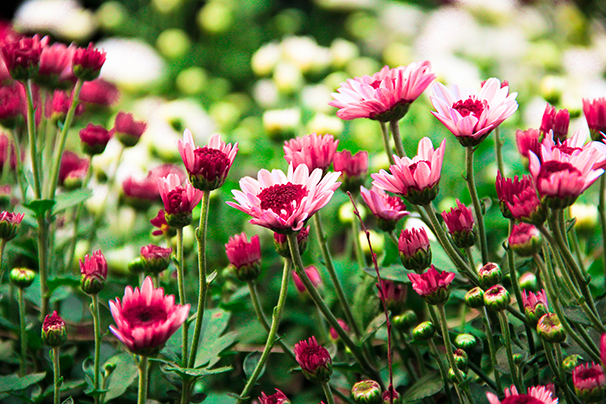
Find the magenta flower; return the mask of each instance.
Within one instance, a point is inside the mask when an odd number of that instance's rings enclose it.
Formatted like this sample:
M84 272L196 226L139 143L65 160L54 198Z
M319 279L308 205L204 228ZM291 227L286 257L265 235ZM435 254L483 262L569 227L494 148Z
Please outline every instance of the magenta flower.
M424 273L420 274L406 274L412 283L413 289L430 304L442 304L446 302L450 293L449 286L455 277L454 273L445 271L441 273L437 271L433 265Z
M122 192L125 202L130 206L142 211L146 211L153 203L160 199L160 196L157 185L157 179L148 175L144 178L140 180L132 176L127 177L122 183Z
M517 254L523 257L527 257L532 256L540 250L541 246L541 233L533 224L523 223L518 223L513 226L511 233L508 238L508 244Z
M245 233L240 233L229 238L228 242L225 246L226 250L226 254L230 263L235 270L237 278L244 281L254 280L258 277L260 270L261 254L260 239L258 235L252 236L249 242Z
M301 368L305 377L311 381L315 381L324 382L328 381L332 372L332 360L327 349L318 344L314 336L312 336L307 341L303 340L295 344L294 349L295 357L297 362Z
M120 111L116 116L114 125L117 139L126 147L131 147L136 145L139 141L147 126L146 122L140 121L135 121L132 114Z
M46 315L43 322L41 334L43 343L51 347L58 347L64 344L67 340L67 336L66 323L55 310L51 315Z
M35 35L30 38L21 38L15 41L7 41L2 44L0 48L4 62L12 78L16 80L26 80L35 77L39 69L42 48L47 46L49 39L48 35L41 39L39 35Z
M305 268L304 270L314 287L318 287L322 284L322 280L319 272L317 268L313 265L312 265ZM294 270L292 273L295 286L299 293L304 294L307 290L301 279L297 273Z
M295 138L285 142L283 147L286 161L296 167L301 164L306 164L310 171L319 168L324 171L329 167L332 162L339 140L335 140L333 136L328 134L320 135L313 133L306 136Z
M87 254L84 258L84 260L79 260L81 276L81 287L84 292L90 295L97 294L103 289L105 281L107 277L108 267L105 257L100 250L94 252L91 256Z
M89 123L84 129L80 130L79 134L84 152L89 155L95 155L103 153L114 132L113 130L109 131L102 126Z
M97 78L106 59L106 53L95 48L91 42L87 48L77 48L73 54L72 63L72 68L74 76L86 81L91 81Z
M495 185L497 196L499 200L502 213L504 217L512 219L513 217L508 207L507 203L513 204L515 196L519 196L526 188L530 188L534 189L534 185L530 176L523 175L521 180L517 174L513 179L509 178L503 178L500 171L498 171Z
M176 233L175 229L169 226L166 220L165 211L162 209L160 209L156 217L150 219L150 223L158 229L152 232L152 235L157 236L163 235L166 237L173 237Z
M189 303L182 306L174 303L174 295L165 296L163 288L154 288L150 277L146 277L141 288L134 289L127 285L122 301L118 298L114 301L109 302L112 315L117 326L109 325L110 330L132 353L147 356L156 355L170 337L186 320L190 307Z
M194 142L191 130L187 129L184 132L183 140L178 140L177 145L184 164L189 175L190 181L194 187L200 190L212 190L218 188L223 184L232 165L236 154L238 150L238 143L231 145L221 141L220 135L215 135L211 137L208 146L197 148Z
M567 138L570 119L570 115L567 109L558 110L548 103L545 110L542 118L542 122L540 127L540 131L543 135L547 134L551 131L553 131L553 137L559 141L563 141Z
M172 251L170 247L166 248L152 244L150 244L145 246L141 247L140 252L141 257L145 265L145 269L146 271L154 274L158 274L168 268L170 264Z
M461 89L455 84L450 91L442 83L437 83L432 86L433 94L430 98L433 105L437 112L432 111L433 115L449 129L463 146L478 146L488 134L516 111L518 107L516 100L517 93L509 93L509 86L502 87L500 81L495 78L490 78L484 84L479 92L474 89Z
M272 395L268 396L263 392L262 392L260 397L258 397L260 404L290 404L290 402L286 395L278 389L276 387L275 391L277 392Z
M390 232L394 230L399 220L411 213L406 210L406 206L400 198L388 195L386 192L381 189L374 186L369 190L361 186L360 189L360 193L365 202L377 220L380 229L387 232Z
M583 99L583 110L590 132L592 140L597 141L603 141L606 130L606 98L602 98L595 99L593 100Z
M286 175L280 170L269 171L264 169L260 170L257 179L245 177L240 180L241 191L237 190L232 191L237 202L226 202L231 206L252 216L251 223L285 234L301 230L309 218L328 203L340 184L337 180L340 173L328 173L322 178L322 170L316 168L310 175L308 167L302 163L295 169L291 163Z
M455 245L461 248L467 248L473 246L475 243L476 236L474 230L474 221L472 211L457 199L456 202L457 206L452 208L449 213L445 211L441 214L447 227L449 232L452 236Z
M373 185L383 190L401 195L414 204L419 205L428 205L437 195L445 149L445 140L442 141L438 149L434 150L430 139L425 137L419 142L418 149L418 154L412 159L406 157L400 158L394 154L395 165L391 165L389 169L391 173L382 170L377 174L371 174L373 180Z
M91 104L102 106L110 106L117 102L118 98L120 97L120 93L116 86L112 83L103 79L96 79L89 82L88 81L83 84L79 99L82 103Z
M25 215L24 213L16 213L4 211L0 211L0 240L8 241L14 238L17 234L20 225Z
M330 339L334 342L336 342L340 339L339 335L334 327L330 327L329 334ZM337 322L346 333L350 333L350 329L349 327L345 321L341 319L337 319Z
M52 99L47 101L45 112L46 116L50 118L55 121L64 121L68 111L71 106L72 102L72 97L68 95L65 91L61 90L55 90ZM84 105L78 104L75 110L75 116L81 115L84 111Z
M0 86L0 124L8 128L14 127L22 117L26 115L25 96L24 87L14 82L10 85Z
M545 221L547 213L545 208L539 199L533 186L527 186L517 195L513 195L513 202L506 202L506 205L510 212L513 218L521 221L539 226Z
M417 271L421 271L428 267L431 263L432 256L429 239L425 230L422 226L421 228L403 229L399 237L398 243L398 247L400 258L404 267L411 270Z
M539 130L535 129L529 129L525 131L517 130L515 135L517 148L520 154L524 157L528 158L530 151L538 155L540 150L540 144L539 139L541 135Z
M191 218L192 212L195 207L201 200L203 196L203 192L196 189L186 182L184 186L180 186L181 182L177 174L169 174L167 177L159 178L157 183L161 198L164 204L164 208L167 222L171 227L184 227L191 224Z
M65 151L62 155L62 157L59 170L58 181L60 185L64 185L66 179L71 172L76 171L88 170L89 160L86 158L80 158L76 153L69 151Z
M595 403L602 401L605 395L606 381L606 377L603 369L601 365L593 363L576 366L572 374L573 383L576 395L584 402Z
M495 394L487 391L486 395L490 404L558 404L558 399L553 397L551 392L547 386L537 386L529 387L526 394L519 394L515 386L513 385L509 388L505 388L504 392L505 394L505 399L501 402Z
M603 366L606 366L606 333L603 333L600 340L600 358Z
M533 325L535 325L541 317L549 312L549 307L545 290L542 290L537 293L536 294L530 291L523 290L522 296L522 300L526 316L530 320Z
M333 167L335 171L340 171L345 178L358 178L363 176L367 173L368 167L368 152L364 151L360 151L353 155L347 150L342 150L344 151L334 153L333 160Z
M388 310L395 314L399 314L403 308L405 304L407 297L407 286L402 283L389 280L383 280L383 294L385 298L385 302ZM380 299L380 292L379 297Z
M406 113L409 107L431 83L437 77L430 71L431 67L429 60L417 63L412 63L405 67L401 66L393 69L386 66L372 76L365 76L349 79L331 96L335 99L328 104L338 109L337 116L344 120L350 120L358 118L368 118L385 122L401 119Z
M63 88L68 88L73 84L72 80L73 76L71 71L72 65L72 59L75 48L74 46L67 46L61 43L55 43L52 45L43 47L41 52L39 69L35 79L36 83L52 89Z

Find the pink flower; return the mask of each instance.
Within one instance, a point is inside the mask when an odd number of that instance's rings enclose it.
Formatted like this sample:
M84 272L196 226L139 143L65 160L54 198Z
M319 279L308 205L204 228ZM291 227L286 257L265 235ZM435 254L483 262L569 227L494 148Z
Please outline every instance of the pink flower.
M378 174L371 174L373 180L373 185L386 191L400 194L412 203L418 205L428 205L437 195L445 149L445 140L442 141L438 149L434 150L430 139L425 137L419 142L418 149L418 154L412 159L406 157L400 158L394 154L395 164L389 167L391 174L382 169Z
M421 271L428 267L431 263L432 255L429 241L425 228L421 227L419 228L403 229L399 237L398 244L399 253L403 266L408 269L416 271Z
M0 240L8 241L16 237L18 230L23 219L25 215L22 213L17 213L4 211L0 211Z
M47 101L45 112L46 116L56 121L64 121L68 111L71 106L72 102L72 97L68 95L65 91L61 90L55 90L52 99ZM77 116L81 115L84 111L84 106L80 104L76 106L75 115Z
M30 38L22 38L15 41L7 41L1 45L1 50L4 62L12 78L16 80L26 80L35 77L39 69L40 59L42 48L48 45L49 37L45 36L42 40L38 34Z
M328 134L320 135L313 133L306 136L295 138L285 142L283 147L286 161L291 164L296 168L299 164L305 164L312 171L317 168L319 168L324 171L329 167L332 162L339 140L335 140L333 136Z
M416 100L435 78L435 74L430 72L431 67L429 60L417 63L412 63L405 67L401 66L393 69L386 66L372 76L365 76L349 79L331 96L335 99L328 104L338 109L337 116L344 120L350 120L358 118L368 118L384 122L398 120L406 114L411 103Z
M543 289L536 294L529 291L523 290L522 299L523 304L525 311L526 316L534 327L540 318L545 314L549 313L549 308L546 294Z
M94 252L92 256L86 255L84 259L79 261L81 274L81 285L84 292L88 294L96 294L102 290L107 276L108 269L106 259L100 250Z
M91 42L87 48L77 48L73 54L72 63L73 75L86 81L91 81L97 78L99 75L101 68L105 62L106 58L106 53L95 48Z
M481 88L479 93L474 89L460 89L457 85L453 86L451 91L439 82L432 86L433 94L430 98L433 105L437 112L432 111L433 115L449 129L463 146L475 146L481 143L488 134L516 111L518 107L516 100L517 93L509 93L509 87L501 87L501 82L495 78L489 78Z
M258 277L260 270L261 255L260 240L258 235L252 236L249 243L245 233L240 233L229 238L228 242L225 246L226 250L226 254L230 263L235 270L237 278L244 281L254 280Z
M46 315L43 322L42 327L42 339L45 344L52 347L58 347L64 344L67 340L67 336L66 323L55 310L51 315Z
M232 191L237 202L226 202L231 206L253 216L251 223L265 227L277 232L284 233L296 232L302 229L308 219L330 201L336 189L340 184L337 180L340 173L328 173L322 178L322 170L316 168L310 175L308 167L302 163L295 169L291 163L286 175L280 170L269 171L264 169L260 170L257 179L245 177L240 180L241 191L237 190Z
M294 350L296 360L300 367L305 377L312 381L317 381L324 382L328 381L332 372L332 360L327 349L318 344L314 336L312 336L307 341L303 340L295 344Z
M445 211L441 214L450 234L452 235L455 245L461 248L465 248L473 246L475 242L474 221L471 209L468 208L457 199L456 202L457 206L452 208L449 213Z
M340 171L345 177L360 177L367 173L368 167L368 152L364 151L360 151L353 155L347 150L342 150L344 151L334 153L333 160L333 166L335 171Z
M156 236L163 235L167 237L171 237L176 234L175 229L170 227L166 221L165 212L163 209L160 209L156 217L150 220L151 224L159 230L153 230L152 235Z
M314 265L312 265L305 268L304 270L314 287L318 287L322 284L322 280L318 270ZM293 271L292 273L295 286L299 293L303 294L308 291L296 271Z
M84 172L88 169L89 161L87 158L80 158L76 153L69 151L65 151L62 155L62 157L59 170L58 181L60 185L66 185L67 187L66 181L71 173L75 173Z
M125 198L125 201L128 205L140 210L145 211L150 207L152 203L160 199L160 195L157 186L157 179L148 175L143 179L139 180L132 176L127 177L122 183L122 192Z
M488 392L486 394L490 404L558 404L558 399L553 397L551 391L545 386L537 386L529 387L526 394L519 394L515 386L513 384L510 388L505 388L504 392L505 394L505 399L501 402L495 394Z
M56 43L52 45L43 47L40 58L40 66L35 80L39 85L48 87L52 89L63 88L69 88L73 83L71 79L73 78L71 70L72 59L75 48L61 43Z
M524 157L528 158L530 151L536 154L539 154L540 146L539 137L540 139L540 131L536 129L529 129L525 131L517 130L515 135L516 139L517 148L520 154Z
M592 140L597 141L603 141L606 130L606 98L602 98L595 99L593 100L583 99L583 110L591 135Z
M567 138L570 119L570 115L567 109L557 110L548 103L544 112L540 129L540 132L544 135L552 131L555 139L563 141Z
M191 130L185 129L183 140L178 140L178 148L184 164L189 175L190 181L194 187L200 190L212 190L218 188L223 184L232 165L236 154L238 150L238 144L231 145L221 141L220 135L215 135L211 137L208 146L197 148L194 142Z
M534 189L534 185L530 176L523 175L521 179L516 175L513 179L509 178L503 178L500 171L498 171L495 185L497 196L500 202L500 207L504 217L511 219L513 217L506 203L514 203L514 196L519 196L524 189L529 188Z
M158 179L158 187L164 206L167 223L172 227L184 227L191 224L191 218L192 212L195 207L201 200L203 196L203 192L194 188L188 183L183 187L179 178L176 174L170 174L166 177Z
M329 334L330 338L333 342L337 342L340 338L335 328L331 327L329 331ZM350 332L350 328L349 327L345 321L341 319L337 319L337 322L346 333Z
M406 274L412 283L413 289L430 304L442 304L446 302L450 293L449 286L455 277L454 273L445 271L441 273L437 271L433 265L424 273L420 274Z
M600 358L603 366L606 366L606 333L603 333L600 340Z
M26 112L25 101L25 93L22 86L16 83L11 85L0 86L0 123L4 126L8 128L14 127L20 119L20 118L25 116Z
M116 136L121 143L126 147L131 147L136 145L140 139L146 128L147 124L142 121L135 121L132 114L120 111L115 118L115 126Z
M174 295L165 296L163 288L154 288L150 277L146 277L140 291L138 287L133 290L129 285L125 289L125 293L121 302L119 298L109 302L112 315L117 326L109 325L110 330L132 353L147 356L155 355L164 345L170 337L186 320L190 307L189 303L182 306L174 303Z
M276 387L275 391L277 392L272 395L268 396L263 392L262 392L260 397L258 397L260 404L290 404L290 402L286 395L278 389Z
M549 207L561 209L571 205L599 176L603 174L604 170L593 166L604 161L604 154L590 143L586 144L582 148L576 147L583 143L587 133L578 131L563 146L557 145L548 139L543 141L540 157L530 152L530 171L536 185L538 193Z
M517 254L523 257L532 256L540 250L541 246L541 233L533 224L523 223L518 223L513 226L511 233L508 238L508 244Z
M381 189L374 186L369 190L361 186L360 189L360 193L365 202L373 214L377 219L379 227L382 231L390 232L394 230L398 221L404 217L410 214L406 209L406 206L400 198L388 195L386 192Z
M274 232L274 246L277 253L281 256L289 259L292 257L290 251L288 243L288 239L286 235ZM297 234L297 242L300 254L302 255L305 251L307 247L310 228L310 225L301 229Z
M170 264L171 256L172 252L172 248L166 248L152 244L150 244L145 246L141 247L140 252L141 257L145 265L145 270L154 274L158 274L168 268Z
M536 193L534 186L530 185L521 190L519 194L513 196L513 202L506 201L506 205L513 218L528 223L536 225L541 225L545 221L547 213L545 208L542 204Z
M385 299L386 305L388 310L395 314L399 314L403 308L405 304L407 297L407 286L402 283L389 280L383 280L383 292ZM379 295L380 298L380 292Z
M103 79L96 79L96 80L84 82L79 98L80 101L87 104L93 104L101 106L110 106L117 102L120 95L120 93L116 86L112 83Z
M102 126L89 123L84 129L80 130L79 134L84 152L89 155L95 155L103 153L109 141L113 135L113 130L109 131Z
M575 367L572 374L573 383L576 394L582 401L594 403L602 401L605 395L606 377L603 368L598 364L592 362L591 365L588 363Z

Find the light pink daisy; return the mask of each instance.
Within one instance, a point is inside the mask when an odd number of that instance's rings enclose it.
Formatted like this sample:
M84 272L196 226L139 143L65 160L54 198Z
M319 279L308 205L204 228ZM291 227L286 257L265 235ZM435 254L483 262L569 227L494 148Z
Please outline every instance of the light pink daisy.
M295 168L300 164L305 164L312 171L317 168L325 170L329 167L333 160L334 155L338 145L338 140L335 140L333 136L328 134L320 135L313 133L309 135L295 138L285 142L283 147L286 161L290 164L292 163Z
M232 191L236 202L226 202L231 206L252 216L251 223L265 227L277 232L284 234L301 230L309 218L328 203L340 184L337 180L340 172L328 173L322 178L322 169L315 169L310 173L308 167L302 163L295 168L290 163L287 174L278 169L270 171L263 169L259 171L257 180L251 177L245 177L240 180L240 190Z
M360 189L360 193L365 202L375 217L377 218L379 226L382 230L389 232L393 230L399 220L410 214L406 209L406 206L399 197L391 196L381 189L374 186L369 190L361 186Z
M418 154L412 159L405 157L400 158L394 154L395 164L389 167L391 174L382 169L378 174L371 174L373 180L373 185L386 191L396 193L401 195L414 204L421 205L426 205L436 197L438 192L438 185L440 178L445 149L445 140L442 141L438 149L434 150L430 139L426 137L419 142L418 149Z
M519 394L515 386L513 384L510 388L505 388L504 392L505 394L505 399L501 402L496 395L490 392L486 393L488 399L491 404L558 404L558 398L554 398L551 391L545 386L535 386L528 388L528 394Z
M331 96L335 99L328 104L338 109L337 116L344 120L350 120L358 118L368 118L385 122L401 119L406 113L411 103L416 100L435 78L435 74L430 71L431 67L429 61L413 63L405 67L401 66L393 69L386 66L372 76L365 76L349 79Z
M429 96L436 111L432 111L433 115L449 129L463 146L476 146L494 129L517 110L518 106L516 99L517 93L509 93L509 86L502 87L500 81L496 78L490 78L482 86L478 93L475 89L461 89L455 84L450 91L442 83L437 83L432 86L433 96Z
M109 302L112 315L117 326L110 325L108 329L133 353L148 356L153 355L159 351L170 337L186 320L190 307L189 303L182 306L174 303L174 295L165 296L163 288L154 288L150 276L144 280L141 289L127 286L122 301L118 298L114 301Z

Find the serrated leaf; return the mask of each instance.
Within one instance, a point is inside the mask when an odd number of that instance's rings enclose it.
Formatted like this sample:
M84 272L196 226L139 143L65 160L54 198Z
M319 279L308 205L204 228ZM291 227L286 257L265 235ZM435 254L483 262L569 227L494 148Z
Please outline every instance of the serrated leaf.
M182 378L186 376L198 378L205 376L223 373L232 370L232 366L226 366L218 368L213 369L203 368L194 368L196 369L188 368L183 368L178 366L166 365L163 368L167 371L173 372L178 374Z
M402 397L402 404L412 403L434 395L443 389L444 384L442 379L437 372L431 372L416 381L406 392Z
M92 196L92 190L88 188L81 188L68 193L62 194L56 197L56 203L52 209L52 213L55 214L78 204L88 199Z
M54 200L44 199L34 200L30 202L22 205L26 208L33 212L36 217L44 216L47 211L51 210L56 203Z
M250 379L261 358L262 352L256 351L248 354L244 360L243 365L243 369L247 379ZM259 374L259 379L265 371L265 364L263 368Z
M109 358L106 364L115 364L116 366L115 370L111 374L108 386L108 391L105 397L106 402L118 397L122 395L133 382L138 374L138 369L134 362L132 354L122 353Z
M0 376L0 393L16 391L22 390L34 384L39 382L45 378L47 372L38 373L29 375L23 377L19 377L16 375Z

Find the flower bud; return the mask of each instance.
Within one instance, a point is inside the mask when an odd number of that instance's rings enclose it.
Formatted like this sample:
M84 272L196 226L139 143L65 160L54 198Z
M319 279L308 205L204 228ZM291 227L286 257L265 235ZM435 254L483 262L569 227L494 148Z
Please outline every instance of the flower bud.
M534 292L538 292L539 288L537 278L535 274L531 272L526 272L520 276L519 279L519 283L520 289L533 291Z
M344 150L340 152L335 152L333 158L333 166L335 171L341 172L342 190L351 192L352 194L356 194L360 191L360 187L364 184L365 177L368 170L368 152L364 151L360 151L353 156L349 150Z
M261 253L259 235L252 236L249 243L245 232L231 237L225 246L228 259L238 279L245 282L256 279L260 273L261 265Z
M496 311L500 311L505 310L508 306L511 300L509 293L502 285L498 284L488 289L484 294L484 303L486 307L492 310Z
M532 256L540 251L542 238L540 232L534 225L521 222L513 226L511 233L508 239L508 242L511 249L521 257L528 257Z
M8 241L16 237L19 227L24 216L24 213L15 213L4 211L0 212L0 240Z
M479 287L474 287L467 292L464 299L468 307L473 308L479 308L484 306L484 291Z
M139 256L128 263L128 270L133 274L140 274L145 272L147 267L143 257Z
M383 280L384 289L383 291L387 308L387 309L393 313L398 313L401 311L405 304L407 296L407 286L401 283L397 283L389 280Z
M104 63L106 58L106 53L98 50L94 48L92 43L89 43L88 48L78 48L74 53L72 61L72 68L75 76L85 81L91 81L97 78Z
M351 391L353 399L356 404L382 404L382 391L381 387L377 381L371 380L364 380L354 384Z
M145 265L146 272L149 272L154 274L158 274L167 269L170 264L171 260L172 248L164 248L156 245L150 244L151 245L143 246L140 250L141 257Z
M546 293L543 289L537 293L528 292L525 290L523 290L522 299L526 316L532 325L536 326L537 322L541 317L549 312L549 310Z
M115 119L115 134L117 139L126 147L134 147L139 141L146 128L147 124L142 121L135 121L132 114L129 113L119 112Z
M290 402L286 395L281 391L278 389L276 389L276 393L272 394L274 395L267 396L263 391L262 394L258 399L260 403L261 404L290 404Z
M449 368L448 373L448 378L454 383L458 383L457 376L454 369L453 368ZM458 373L462 375L463 378L467 377L466 376L465 372L464 372L460 369L459 368Z
M407 331L418 321L416 313L412 310L406 310L404 313L397 315L392 318L392 324L398 329L402 331Z
M467 248L473 246L476 240L476 235L474 229L474 221L471 209L468 208L457 199L456 201L457 206L452 208L450 212L442 211L442 216L455 245L460 248Z
M400 404L401 402L400 395L392 386L392 388L385 391L382 396L382 404Z
M579 364L579 360L583 358L580 355L574 354L566 357L563 362L562 365L565 371L570 372L572 372Z
M331 327L329 331L329 336L332 341L335 342L339 341L340 338L339 335L334 327ZM351 332L349 327L345 321L341 319L337 319L338 323L345 332L347 333Z
M84 292L90 295L98 294L104 288L104 284L107 277L108 266L105 258L100 250L94 252L92 256L86 255L84 261L80 260L81 282L81 287Z
M274 232L274 246L278 254L283 257L291 259L291 256L287 237L286 235ZM310 228L310 226L301 229L297 234L297 241L299 249L301 256L305 251L307 247Z
M430 339L435 335L436 329L433 323L429 321L424 321L426 322L421 323L414 328L412 334L414 340L419 341L426 341Z
M591 363L592 364L579 365L574 369L572 377L576 395L583 401L589 403L595 403L602 402L605 396L605 391L606 379L603 368L599 364Z
M9 278L11 283L19 288L24 289L30 286L33 282L35 278L35 272L30 269L26 268L13 268L10 272Z
M450 285L456 274L447 271L439 272L432 266L425 272L421 274L415 274L411 273L407 274L408 278L411 280L413 288L428 304L436 305L437 304L443 304L447 301L450 294Z
M539 336L548 342L553 343L559 343L564 342L566 338L566 334L562 325L559 319L556 314L552 313L547 313L540 318L537 324L537 332Z
M475 336L471 334L460 334L456 336L453 342L456 347L463 350L467 351L471 351L477 346L478 342Z
M516 366L520 366L522 363L524 358L522 354L518 353L514 353L512 357L513 357L513 361Z
M309 380L313 382L326 382L329 380L332 373L332 360L327 349L319 345L313 336L306 341L304 340L297 343L294 348L295 356L297 362L301 368L304 376Z
M403 229L400 235L398 242L399 255L402 263L405 268L418 272L428 268L431 264L432 256L430 244L427 234L424 228L419 228Z
M454 351L454 356L456 364L458 369L464 371L467 369L468 363L468 356L466 352L462 349L458 348Z
M107 144L113 135L113 131L109 131L102 126L89 123L84 129L80 130L79 134L83 150L87 154L91 156L101 154L105 151Z
M502 272L499 266L495 263L489 262L480 269L478 275L480 283L483 289L487 289L501 282L502 278Z
M317 288L323 283L318 270L314 265L310 265L304 269L307 275L313 286ZM296 271L293 271L292 273L295 286L298 292L304 296L308 293L306 288L303 282Z
M42 330L42 339L43 343L51 347L58 347L64 344L67 340L67 335L66 328L64 320L60 317L55 310L52 315L47 315L43 321Z

